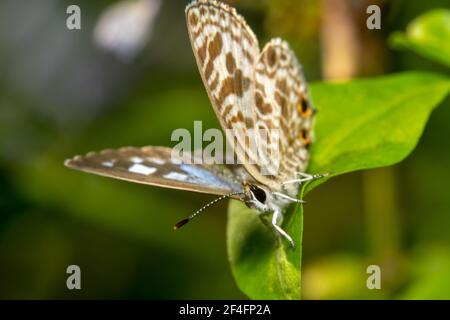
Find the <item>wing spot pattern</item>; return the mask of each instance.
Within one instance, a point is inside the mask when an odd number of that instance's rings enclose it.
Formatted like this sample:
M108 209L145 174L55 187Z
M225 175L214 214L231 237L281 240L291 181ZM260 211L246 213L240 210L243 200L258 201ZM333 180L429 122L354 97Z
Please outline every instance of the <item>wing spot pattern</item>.
M150 175L156 172L157 170L157 169L153 167L149 167L141 164L134 164L129 168L129 172L146 175Z
M164 179L165 178L172 180L185 181L189 178L188 177L186 174L179 173L177 172L171 172L169 173L164 175Z

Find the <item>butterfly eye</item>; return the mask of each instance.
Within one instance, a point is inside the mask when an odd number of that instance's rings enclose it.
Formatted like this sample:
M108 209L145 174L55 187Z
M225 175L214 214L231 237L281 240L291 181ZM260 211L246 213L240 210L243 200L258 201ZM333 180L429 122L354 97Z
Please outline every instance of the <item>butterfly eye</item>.
M256 199L257 200L262 203L265 203L267 197L265 191L262 189L256 186L255 187L251 189L251 190L253 194Z

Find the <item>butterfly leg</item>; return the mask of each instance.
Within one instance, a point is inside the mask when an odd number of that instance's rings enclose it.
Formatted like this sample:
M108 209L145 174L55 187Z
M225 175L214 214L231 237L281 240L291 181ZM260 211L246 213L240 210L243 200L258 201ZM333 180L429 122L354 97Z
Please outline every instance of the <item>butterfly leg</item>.
M278 233L287 239L290 243L293 248L295 245L293 240L289 234L281 228L281 227L277 224L282 222L282 214L280 210L275 210L272 217L272 225Z
M306 173L298 172L297 175L304 178L303 180L306 181L319 179L325 177L329 175L329 173L317 174L311 175Z
M269 210L268 212L260 213L259 215L260 219L263 223L267 229L273 232L274 237L277 243L277 246L281 245L282 242L280 241L282 240L278 231L272 226L271 217L269 217L271 213Z
M270 212L259 213L259 217L262 222L268 229L273 230L271 224L271 222L269 216Z
M302 184L301 183L313 180L316 180L325 177L329 175L329 173L319 174L310 175L310 174L298 172L297 174L300 178L301 179L297 179L289 180L282 183L285 184L298 183Z
M283 198L292 202L301 203L306 203L306 201L290 197L281 193L277 192L273 192L273 194L279 197Z

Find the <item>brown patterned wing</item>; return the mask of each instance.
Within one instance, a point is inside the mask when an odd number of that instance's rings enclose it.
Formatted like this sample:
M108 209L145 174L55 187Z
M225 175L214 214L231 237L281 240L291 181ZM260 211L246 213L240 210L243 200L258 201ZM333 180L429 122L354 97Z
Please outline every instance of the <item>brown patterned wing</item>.
M254 70L254 65L260 53L257 39L242 17L236 13L235 9L215 1L195 1L186 7L187 25L192 46L201 76L216 114L227 137L227 142L232 144L238 160L253 177L263 183L267 181L262 177L262 181L259 173L258 162L255 145L255 137L248 134L248 129L254 127L254 84L253 80Z
M95 174L138 183L177 189L193 191L203 193L222 195L241 190L240 182L231 170L225 166L190 164L192 161L186 162L186 158L172 154L172 149L163 147L145 147L141 148L131 147L126 147L115 150L105 150L97 153L93 152L89 153L85 156L77 156L71 159L66 160L65 165L71 168Z
M270 153L279 151L278 165L275 161L271 164L279 169L275 179L279 182L295 179L297 172L305 172L308 162L309 155L308 148L311 142L311 136L314 111L311 105L305 80L299 62L287 43L277 38L270 41L264 48L256 64L255 71L255 100L256 106L254 115L257 127L269 129L279 129L279 144L277 139L261 139L257 134L259 153L270 158Z

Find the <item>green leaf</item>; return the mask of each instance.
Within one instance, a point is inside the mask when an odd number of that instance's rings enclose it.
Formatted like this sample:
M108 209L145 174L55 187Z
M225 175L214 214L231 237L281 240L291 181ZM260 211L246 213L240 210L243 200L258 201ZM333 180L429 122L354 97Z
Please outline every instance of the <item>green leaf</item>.
M432 246L427 245L413 249L411 263L411 281L407 287L395 298L397 299L414 300L421 299L430 300L428 299L447 300L450 295L450 248L441 244L434 244Z
M302 239L303 211L302 205L293 206L286 216L283 226L293 239L295 243L295 249L286 241L278 242L274 236L262 222L257 214L242 203L237 201L232 201L229 206L227 232L227 240L228 254L233 274L241 291L254 299L301 299L300 275Z
M312 147L311 154L311 160L308 171L315 173L331 172L330 177L349 172L392 165L399 162L409 155L416 146L431 112L446 96L450 88L450 80L446 77L434 74L425 73L409 72L370 79L355 80L344 83L317 83L312 86L312 95L319 110L315 130L315 142ZM308 191L326 180L322 179L308 186Z
M450 67L450 10L446 9L435 9L424 14L416 18L408 25L405 33L399 32L393 33L389 39L392 46L398 48L405 48L413 51L430 59Z
M319 110L315 131L316 138L311 151L310 173L331 172L330 177L348 172L391 165L404 159L415 147L422 133L430 113L446 95L450 87L450 81L442 76L425 73L406 73L370 79L349 81L345 83L315 83L311 88L315 103ZM229 208L227 237L229 258L233 274L240 289L252 299L299 299L301 291L300 280L302 229L302 207L298 206L287 213L283 227L294 239L296 246L294 250L284 240L281 246L277 246L271 233L261 222L257 214L240 203L232 202ZM304 186L300 198L306 193L326 179Z

